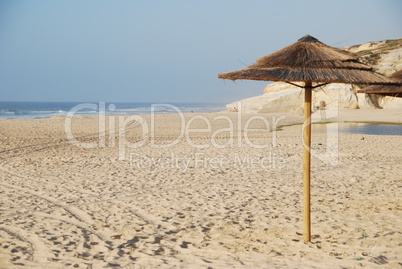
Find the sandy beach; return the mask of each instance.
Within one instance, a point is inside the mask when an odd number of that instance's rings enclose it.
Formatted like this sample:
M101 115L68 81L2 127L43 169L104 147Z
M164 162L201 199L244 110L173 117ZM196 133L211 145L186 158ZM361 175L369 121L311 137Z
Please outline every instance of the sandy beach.
M299 124L303 122L301 115L217 113L169 115L118 117L76 117L69 122L63 117L29 120L0 120L0 171L0 268L362 268L402 268L402 136L373 135L340 133L327 135L323 133L313 134L312 175L312 243L303 243L302 226L302 133L287 130L271 131L281 126ZM401 123L402 110L343 110L329 121L365 121Z

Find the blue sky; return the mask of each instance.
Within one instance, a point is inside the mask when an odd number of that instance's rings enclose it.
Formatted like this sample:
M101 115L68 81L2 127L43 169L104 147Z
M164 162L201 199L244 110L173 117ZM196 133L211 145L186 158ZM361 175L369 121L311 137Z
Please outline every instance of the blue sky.
M234 82L217 79L218 73L240 69L253 63L257 58L287 46L306 34L310 34L330 46L340 47L377 40L402 38L402 0L365 0L312 1L207 0L202 1L122 0L0 0L0 101L41 101L174 102L229 102L260 94L267 83L263 82L243 81Z

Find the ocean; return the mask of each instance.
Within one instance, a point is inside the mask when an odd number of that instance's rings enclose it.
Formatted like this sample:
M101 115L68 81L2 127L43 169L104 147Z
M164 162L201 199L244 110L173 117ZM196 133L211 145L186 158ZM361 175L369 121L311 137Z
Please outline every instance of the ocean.
M173 103L169 104L151 103L130 103L90 102L87 103L83 102L6 102L2 101L0 104L0 120L7 119L34 119L49 118L57 116L99 116L99 111L104 111L106 115L116 116L119 115L132 115L151 114L152 110L155 114L174 113L180 113L178 112L189 113L193 112L202 113L213 112L226 110L225 104L217 103ZM402 124L383 124L363 123L337 123L336 132L356 133L378 135L402 135ZM320 124L313 124L314 132L321 132L318 128ZM320 126L326 126L325 132L331 132L330 126L322 125ZM297 124L296 126L289 126L284 128L300 128Z
M0 119L32 119L49 118L57 116L65 116L69 115L78 116L98 116L100 111L105 111L106 115L129 115L150 114L152 111L156 114L171 113L176 113L181 112L186 113L197 112L201 113L206 112L213 112L226 110L225 104L215 103L173 103L169 104L153 103L135 103L87 102L4 102L0 102Z
M336 122L332 123L312 123L312 131L313 135L318 133L321 134L329 134L333 135L337 133L367 134L370 135L402 135L402 124L394 123L380 123L358 122ZM301 132L302 128L302 125L295 125L291 126L287 126L280 128L288 131L290 130L294 132Z

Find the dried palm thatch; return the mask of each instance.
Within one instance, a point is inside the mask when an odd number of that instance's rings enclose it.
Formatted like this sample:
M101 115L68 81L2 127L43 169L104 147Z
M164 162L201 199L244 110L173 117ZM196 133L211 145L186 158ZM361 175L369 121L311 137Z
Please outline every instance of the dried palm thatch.
M402 97L402 86L398 86L386 85L387 86L381 85L372 85L360 90L358 90L358 93L377 94L389 96L398 97ZM401 82L402 82L402 70L396 72L392 75L390 77Z
M310 172L311 127L311 109L312 89L324 84L320 84L313 87L311 83L342 83L376 85L401 85L402 83L374 72L371 67L358 61L358 56L349 52L327 46L313 37L307 35L294 43L278 51L258 59L255 64L241 70L219 74L217 78L230 79L232 80L241 79L275 81L282 81L293 84L293 82L304 82L305 95L304 110L303 141L304 152L303 155L303 202L304 210L303 214L304 230L304 241L311 242L310 201Z
M257 59L256 63L244 69L225 73L218 74L218 78L235 80L240 79L293 82L305 81L327 83L349 83L354 84L377 85L389 84L390 85L401 85L396 81L385 77L373 71L372 67L358 61L358 56L352 53L328 46L313 37L307 35L294 43L282 49L270 54Z

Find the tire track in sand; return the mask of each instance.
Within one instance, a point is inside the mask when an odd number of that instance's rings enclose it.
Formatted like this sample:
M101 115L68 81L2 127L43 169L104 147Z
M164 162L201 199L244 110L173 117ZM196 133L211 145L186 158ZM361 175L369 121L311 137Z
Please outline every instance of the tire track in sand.
M52 254L36 234L30 234L26 233L26 231L16 227L13 227L4 225L0 225L0 230L2 230L9 234L18 238L19 240L27 242L31 245L32 249L32 253L31 254L33 258L33 261L38 263L42 265L49 262L48 258L52 257L53 255Z
M40 198L61 207L72 215L76 220L60 216L53 216L49 214L39 213L39 212L32 214L37 217L48 218L57 220L74 225L96 235L98 238L105 242L114 234L112 230L108 229L108 231L102 232L93 230L94 222L90 216L85 212L73 206L68 205L51 197L43 195L39 191L33 190L27 186L21 187L5 183L0 183L2 185L8 188L18 190ZM85 192L79 190L71 186L63 186L65 191L74 191L78 193L82 193L89 194L98 199L113 203L122 207L129 209L130 212L145 223L151 225L153 232L144 238L145 239L152 237L159 238L165 238L177 233L180 230L172 224L164 222L158 217L149 214L137 206L121 201L109 199L103 199L98 194ZM0 168L0 169L9 174L14 176L14 178L25 179L29 178ZM164 244L159 242L160 245L167 249L173 254L174 250L170 244ZM57 184L46 182L46 184L50 184L57 187ZM30 178L29 181L32 182L34 178ZM148 242L142 242L142 244L148 244ZM135 252L141 250L137 248ZM154 239L158 241L161 239ZM130 242L130 239L126 242ZM142 245L138 245L139 248Z
M56 205L61 207L66 211L68 212L77 219L89 225L93 225L93 221L91 217L85 212L73 206L70 206L62 202L48 196L43 195L36 191L29 189L16 186L1 182L0 185L13 189L21 191L45 200Z
M95 231L92 229L94 222L92 218L85 212L73 206L68 205L58 200L41 194L36 191L16 186L1 182L0 185L13 189L21 191L45 200L62 208L67 212L71 214L77 221L67 218L63 217L59 217L48 214L38 213L33 214L40 217L53 219L68 223L84 229L96 235L100 240L104 241L108 240L108 236L113 232L111 231L107 231L107 234L103 232L99 231Z
M93 220L88 214L81 210L75 207L66 204L53 198L39 194L37 191L32 190L28 190L24 188L15 186L5 183L0 183L0 184L10 188L17 189L30 194L46 200L61 207L68 212L74 216L75 218L89 226L93 225ZM137 206L120 201L110 199L106 199L107 201L124 207L129 209L131 213L144 222L151 225L155 226L155 230L157 229L168 230L174 230L176 227L168 223L160 221L160 218L156 217L145 212ZM67 186L68 190L86 194L102 200L98 195L91 192L83 191L71 186ZM24 179L24 176L18 175L8 170L3 167L1 170L18 178ZM59 185L50 182L46 182L46 184L50 184L57 187ZM32 178L28 179L32 181Z

